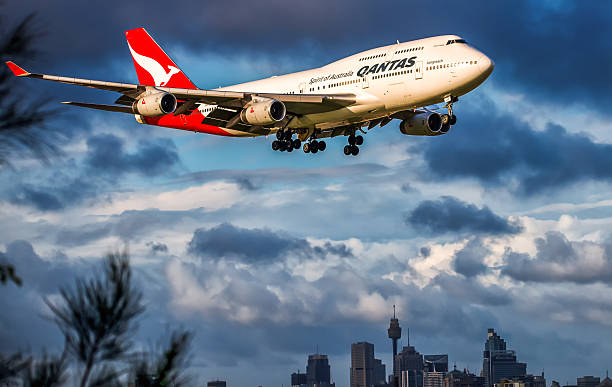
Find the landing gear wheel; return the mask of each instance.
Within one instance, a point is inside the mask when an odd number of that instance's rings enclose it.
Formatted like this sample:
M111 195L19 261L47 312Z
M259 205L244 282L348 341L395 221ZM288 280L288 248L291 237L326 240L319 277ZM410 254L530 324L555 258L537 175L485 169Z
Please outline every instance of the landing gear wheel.
M277 140L276 140L272 142L272 149L275 151L279 150L280 146L280 142Z
M317 140L313 140L312 142L311 140L311 146L312 150L319 150L319 142Z
M444 127L446 125L450 124L451 116L447 114L443 114L441 115L441 119L442 127Z
M294 149L299 149L301 146L301 141L298 139L296 139L292 141L292 145Z
M359 135L355 137L355 141L354 145L358 145L358 146L362 145L364 140L362 136L360 135Z
M352 146L354 146L356 142L356 138L355 135L349 135L348 139L348 143Z
M319 151L324 151L326 148L326 143L323 141L319 141L317 146Z
M283 140L284 134L284 133L282 130L278 130L276 133L276 137L278 141Z
M455 125L457 120L456 115L452 114L454 115L451 115L450 120L450 126Z
M311 144L311 153L316 154L318 151L318 147L316 146L312 146L315 144Z
M353 156L357 156L359 152L359 148L357 146L353 145L352 147L351 145L351 153Z
M289 140L286 145L286 149L288 152L292 152L294 149L291 142Z
M351 145L346 145L344 148L344 154L348 156L349 155L351 155L352 151Z
M309 153L311 150L310 145L311 144L307 142L303 144L303 150L305 153Z

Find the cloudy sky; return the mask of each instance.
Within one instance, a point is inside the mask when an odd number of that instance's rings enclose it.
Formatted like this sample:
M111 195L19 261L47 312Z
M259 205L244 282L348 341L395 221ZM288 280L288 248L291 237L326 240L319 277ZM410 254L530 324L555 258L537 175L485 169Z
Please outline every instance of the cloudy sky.
M396 122L369 132L358 158L342 155L343 140L328 141L328 150L318 155L272 152L269 139L229 139L140 125L129 115L60 108L46 131L57 133L63 155L47 164L23 157L13 159L14 169L0 169L0 259L12 262L24 280L23 287L5 286L0 293L0 341L3 351L61 348L60 332L48 319L42 296L57 297L58 287L95 271L104 253L128 245L148 305L136 339L142 345L155 341L174 326L194 330L192 373L201 380L224 378L233 386L287 386L290 373L305 368L307 355L318 349L330 356L332 375L338 386L348 386L350 343L369 340L387 365L391 359L386 330L393 304L397 305L400 324L421 353L448 353L451 362L479 373L487 328L494 327L534 374L545 371L548 380L571 381L581 375L603 375L612 365L612 196L612 125L608 119L612 85L612 2L562 0L443 2L383 1L326 1L120 2L40 1L6 2L0 9L3 29L32 11L37 11L40 56L20 61L31 71L115 81L137 82L123 30L144 26L200 88L210 88L315 67L368 48L440 34L458 34L496 61L495 71L485 84L455 105L458 123L446 136L430 138L403 137ZM111 104L117 95L21 78L13 82L14 93L47 99L51 106L68 99Z

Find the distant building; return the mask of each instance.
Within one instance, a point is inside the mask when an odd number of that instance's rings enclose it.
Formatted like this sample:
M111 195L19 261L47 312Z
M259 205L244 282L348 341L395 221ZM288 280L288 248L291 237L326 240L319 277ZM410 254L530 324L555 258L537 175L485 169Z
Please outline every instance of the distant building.
M583 376L585 377L577 378L577 386L580 387L597 387L601 382L600 378L599 377L589 376Z
M226 381L217 380L215 381L210 381L207 383L207 387L226 387Z
M561 387L559 383L558 382L553 380L551 383L551 387Z
M318 354L314 354L308 356L307 375L307 384L312 385L329 385L331 381L330 371L330 367L327 355Z
M506 349L506 342L499 336L495 333L494 329L489 329L487 341L485 343L485 349L483 353L483 371L482 375L485 379L485 387L494 387L495 384L501 384L500 382L505 379L509 383L514 378L526 375L526 363L517 362L516 352Z
M608 373L606 370L606 378L596 387L612 387L612 379L609 378Z
M498 387L546 387L546 381L543 374L541 375L526 375L512 378L508 379L503 379L498 383L493 386Z
M444 387L444 380L447 372L429 371L423 371L423 387Z
M375 365L374 356L374 345L366 342L360 342L351 345L351 360L350 383L350 387L371 387L374 382Z
M291 374L291 386L294 387L307 387L307 374L298 372L296 373Z
M423 387L423 378L424 364L423 357L420 353L416 351L415 347L409 345L403 347L402 351L396 356L397 368L400 373L399 377L400 381L400 387Z
M377 386L386 385L386 368L385 366L380 359L374 359L374 377L373 384Z
M444 387L485 387L485 378L468 372L465 369L462 371L457 370L455 366L454 370L448 373L444 381Z
M374 345L366 342L359 342L351 345L351 359L350 382L350 387L362 387L383 386L387 386L385 375L386 374L385 367L381 360L374 358Z
M426 371L433 372L433 371L447 373L448 371L448 354L441 354L437 355L423 355L424 363L424 368Z

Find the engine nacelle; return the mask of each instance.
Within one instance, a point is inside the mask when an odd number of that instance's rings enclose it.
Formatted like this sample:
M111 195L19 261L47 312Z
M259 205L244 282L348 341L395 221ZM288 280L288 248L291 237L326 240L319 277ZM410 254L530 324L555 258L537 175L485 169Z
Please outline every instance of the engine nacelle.
M422 113L416 114L400 123L400 130L402 134L420 136L435 136L443 134L447 132L449 126L443 126L442 117L440 114L433 112Z
M256 97L241 111L240 116L241 121L246 124L257 125L270 125L275 124L283 120L286 114L286 109L284 104L280 101L270 98Z
M157 92L146 95L135 101L132 107L134 113L149 117L154 117L172 113L177 109L177 99L173 94L165 92Z

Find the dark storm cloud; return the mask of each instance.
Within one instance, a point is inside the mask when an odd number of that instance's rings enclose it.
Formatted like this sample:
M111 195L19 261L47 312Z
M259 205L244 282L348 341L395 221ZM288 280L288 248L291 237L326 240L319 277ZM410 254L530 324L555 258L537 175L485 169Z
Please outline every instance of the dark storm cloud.
M162 243L153 242L149 242L145 245L149 247L154 254L161 253L168 253L169 250L166 244Z
M486 272L488 268L484 263L484 259L491 251L485 247L479 238L475 238L468 243L464 248L455 253L452 263L453 268L456 272L465 276L466 277L473 277Z
M406 223L418 231L423 230L429 233L436 234L441 234L449 232L461 232L500 235L505 234L514 234L519 233L522 229L520 225L507 219L502 218L494 213L487 207L479 208L472 204L461 201L455 197L446 196L436 201L428 200L422 202L409 214L405 218Z
M145 176L153 176L167 172L174 166L178 164L179 158L176 147L173 141L166 139L143 140L139 142L136 150L132 153L126 152L123 140L116 136L108 134L89 137L87 141L88 152L85 162L87 166L102 174L119 176L125 173L133 172L141 174Z
M582 284L601 282L606 283L612 283L612 244L598 245L592 242L570 242L566 236L558 232L548 232L545 237L536 239L537 255L533 257L527 254L514 252L509 249L504 256L505 264L501 273L519 281L530 282L572 282ZM602 249L604 254L599 255Z
M68 207L80 204L83 200L97 196L98 187L94 184L81 177L73 179L57 172L51 180L45 184L23 184L19 185L9 193L9 201L14 204L31 206L41 211L58 211Z
M475 178L487 185L507 187L521 195L532 195L545 193L577 183L589 180L601 180L612 181L612 144L595 142L585 134L570 133L563 127L551 124L543 131L535 131L528 124L510 116L500 116L475 112L461 117L465 120L458 131L436 141L424 143L423 156L432 178Z
M471 304L494 306L503 306L512 303L512 296L504 289L495 285L485 286L472 279L461 276L450 275L446 273L442 273L437 275L429 286L438 286L443 290L445 294L453 296Z
M329 253L343 257L352 257L352 252L346 245L333 245L328 242L321 247L312 245L306 239L298 238L264 229L256 228L252 229L240 228L228 223L224 223L209 229L199 229L195 231L192 239L188 245L188 252L198 256L210 257L216 260L224 257L237 258L249 263L270 262L278 260L289 254L307 257L317 256L324 257Z

